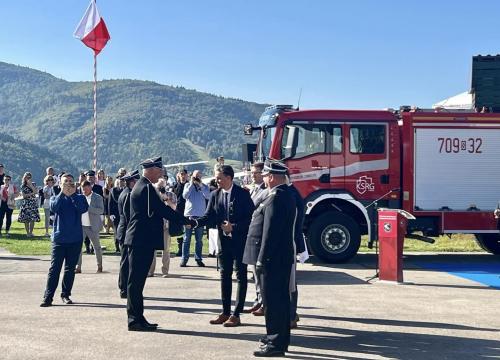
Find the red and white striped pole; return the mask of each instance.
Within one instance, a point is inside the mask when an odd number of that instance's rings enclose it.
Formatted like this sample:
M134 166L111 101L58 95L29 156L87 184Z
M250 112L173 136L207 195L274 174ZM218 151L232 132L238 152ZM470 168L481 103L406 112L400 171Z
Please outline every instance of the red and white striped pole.
M94 89L93 87L94 93L94 103L93 126L93 168L97 173L97 69L96 62L97 56L98 55L94 54Z

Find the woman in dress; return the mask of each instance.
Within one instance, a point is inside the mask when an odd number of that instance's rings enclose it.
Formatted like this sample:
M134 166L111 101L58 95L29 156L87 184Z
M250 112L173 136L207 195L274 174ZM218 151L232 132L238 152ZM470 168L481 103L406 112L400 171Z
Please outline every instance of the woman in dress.
M102 187L103 189L105 186L106 182L106 178L105 174L104 169L99 169L97 172L97 179L96 183Z
M46 231L45 236L50 236L49 232L50 224L50 198L54 195L55 195L53 187L55 183L54 177L50 175L47 175L44 180L45 185L43 189L44 200L42 206L44 210L45 218L45 227Z
M21 202L20 211L18 221L25 224L26 234L27 232L27 237L33 237L34 223L40 221L36 196L38 192L36 188L32 183L32 176L30 172L26 172L23 176L22 181L21 192L23 199Z

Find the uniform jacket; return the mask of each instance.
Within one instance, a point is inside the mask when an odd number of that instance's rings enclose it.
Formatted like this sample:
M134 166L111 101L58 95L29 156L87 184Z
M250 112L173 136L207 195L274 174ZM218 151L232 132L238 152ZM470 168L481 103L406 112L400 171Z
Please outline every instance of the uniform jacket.
M143 247L160 250L164 248L163 235L164 219L188 225L190 221L172 209L161 200L159 194L147 178L141 177L137 182L130 194L130 220L127 227L124 244L134 247Z
M118 200L119 222L118 226L116 231L115 238L120 244L123 244L125 239L126 231L130 218L130 195L131 189L127 186L120 194Z
M242 257L251 218L254 208L249 192L243 189L234 183L229 201L230 205L229 217L229 221L233 226L233 230L230 237L225 236L220 226L225 220L225 212L223 191L220 189L214 190L211 195L205 214L201 218L197 219L199 227L207 225L211 227L216 227L219 231L219 248L223 253L226 249L232 251L234 257L241 259Z
M294 236L294 223L296 216L296 204L294 199L286 184L271 188L267 197L260 204L258 208L254 211L250 225L243 258L243 263L254 265L258 262L262 263L264 267L283 266L287 266L293 264L294 254L293 246Z
M288 188L295 200L296 205L297 209L297 215L295 223L294 239L296 248L296 253L299 254L306 250L303 229L304 213L305 209L304 202L300 194L294 185L290 184Z
M122 189L118 187L115 187L111 189L111 190L108 201L108 214L110 215L114 215L115 217L114 224L117 226L119 222L119 216L118 204L118 200L123 189Z
M102 220L101 216L104 212L104 208L103 197L96 193L92 192L91 195L91 199L88 210L91 227L94 232L99 232L102 227Z

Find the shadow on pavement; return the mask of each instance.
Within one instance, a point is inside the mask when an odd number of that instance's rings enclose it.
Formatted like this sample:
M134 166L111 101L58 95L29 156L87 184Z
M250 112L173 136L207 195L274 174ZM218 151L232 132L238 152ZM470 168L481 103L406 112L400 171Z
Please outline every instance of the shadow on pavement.
M320 270L298 270L297 273L297 281L299 286L308 285L366 285L367 282L343 272L328 271Z
M500 256L484 253L479 254L473 253L467 254L461 253L431 254L422 253L418 254L404 254L403 263L404 269L409 270L425 270L415 262L422 263L429 262L452 263L461 264L466 267L469 264L487 263L498 264ZM315 267L319 267L339 269L347 269L354 270L358 269L362 270L371 269L375 269L378 262L377 254L363 253L357 255L347 262L333 264L327 263L316 257L312 256L308 262L312 264Z
M211 281L215 281L220 282L220 280L218 278L214 278L209 276L190 274L168 274L168 278L175 278L189 280L196 280Z
M212 308L199 308L183 307L171 306L149 305L145 304L144 309L147 310L175 311L181 313L204 314L211 314L209 313L219 314L221 309L219 308L216 309ZM126 305L124 304L95 303L81 302L75 303L71 306L76 307L104 308L121 309L126 309Z
M7 260L32 261L43 261L42 259L36 258L27 257L15 256L0 256L0 260Z
M447 358L460 359L485 359L500 356L500 341L426 334L417 334L405 332L393 332L350 330L332 328L328 331L336 335L309 336L302 334L292 334L290 352L286 354L288 358L297 359L359 359L353 353L351 357L344 354L349 352L358 354L387 357L393 359L443 359ZM156 332L168 335L181 335L193 337L202 337L241 340L255 342L257 349L257 341L264 333L219 333L200 331L174 330L159 328ZM342 352L342 356L303 351L293 351L297 348L307 349L337 351ZM299 331L308 329L300 327Z
M333 321L351 322L363 324L377 325L388 326L409 327L421 328L438 329L458 330L479 331L500 332L499 329L484 328L453 324L434 322L421 322L397 320L383 319L361 318L336 317L320 315L314 315L304 314L299 317L313 319ZM332 329L322 326L323 330L316 326L313 329L312 326L304 325L299 328L319 331L326 331L323 329Z

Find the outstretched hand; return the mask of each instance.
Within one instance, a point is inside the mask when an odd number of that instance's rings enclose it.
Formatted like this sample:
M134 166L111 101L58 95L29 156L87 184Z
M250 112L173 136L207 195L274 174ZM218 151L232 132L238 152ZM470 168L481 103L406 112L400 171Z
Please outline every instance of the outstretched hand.
M196 228L198 225L197 221L194 219L188 219L189 223L186 225L185 225L187 229Z
M232 232L233 228L232 224L227 221L224 221L221 225L221 227L224 233L229 234Z

